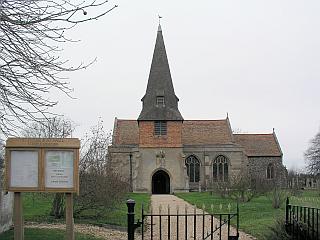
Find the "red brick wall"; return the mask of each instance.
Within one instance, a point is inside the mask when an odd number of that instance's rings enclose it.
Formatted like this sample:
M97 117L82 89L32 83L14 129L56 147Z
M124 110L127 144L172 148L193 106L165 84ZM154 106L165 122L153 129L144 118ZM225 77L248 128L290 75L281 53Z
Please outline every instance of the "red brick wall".
M165 136L155 136L154 133L154 122L152 121L140 121L139 124L139 146L142 147L181 147L182 145L182 122L178 121L168 121L167 124L167 135Z

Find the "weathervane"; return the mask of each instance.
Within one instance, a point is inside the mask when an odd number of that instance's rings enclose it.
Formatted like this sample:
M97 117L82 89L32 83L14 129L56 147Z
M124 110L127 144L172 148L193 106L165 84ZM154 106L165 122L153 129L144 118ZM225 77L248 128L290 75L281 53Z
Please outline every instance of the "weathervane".
M161 24L161 20L162 16L161 17L158 13L159 25Z

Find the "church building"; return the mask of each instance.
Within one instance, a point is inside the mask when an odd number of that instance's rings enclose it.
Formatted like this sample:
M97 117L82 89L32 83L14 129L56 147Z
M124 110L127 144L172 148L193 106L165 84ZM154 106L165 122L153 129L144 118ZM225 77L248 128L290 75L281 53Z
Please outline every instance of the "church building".
M131 190L135 192L162 193L170 193L182 191L203 190L209 189L215 184L235 181L238 176L245 174L252 179L258 178L264 181L275 182L282 185L286 185L286 170L282 162L282 152L278 141L275 132L260 134L233 134L229 118L214 120L185 120L179 110L178 105L179 99L175 94L166 52L161 26L159 25L146 92L142 99L142 109L138 118L129 120L115 118L112 143L109 149L109 158L112 168L130 183Z

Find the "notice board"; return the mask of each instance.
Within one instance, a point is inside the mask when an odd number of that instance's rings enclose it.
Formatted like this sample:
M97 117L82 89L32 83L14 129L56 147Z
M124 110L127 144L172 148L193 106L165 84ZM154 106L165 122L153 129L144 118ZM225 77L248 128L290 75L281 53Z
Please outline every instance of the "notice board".
M8 191L21 192L79 192L79 172L78 174L80 140L75 138L66 138L62 139L54 138L9 138L6 142L6 187Z

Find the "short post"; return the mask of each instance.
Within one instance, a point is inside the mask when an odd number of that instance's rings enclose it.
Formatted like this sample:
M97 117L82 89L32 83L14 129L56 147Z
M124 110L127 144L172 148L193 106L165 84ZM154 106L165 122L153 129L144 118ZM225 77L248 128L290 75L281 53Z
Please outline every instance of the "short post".
M14 192L14 240L24 240L24 226L23 215L22 200L22 196L21 192Z
M127 217L128 221L127 231L128 235L128 240L134 240L134 235L135 227L134 220L135 216L134 209L135 205L135 201L131 199L128 199L126 205L127 203L128 213L127 212L128 219Z
M73 198L72 193L66 193L66 228L67 240L74 240L74 227L73 210Z
M237 228L236 226L237 230L237 239L239 239L239 216L240 218L239 213L239 201L237 201L237 207L236 205L237 210L236 208L237 214Z

